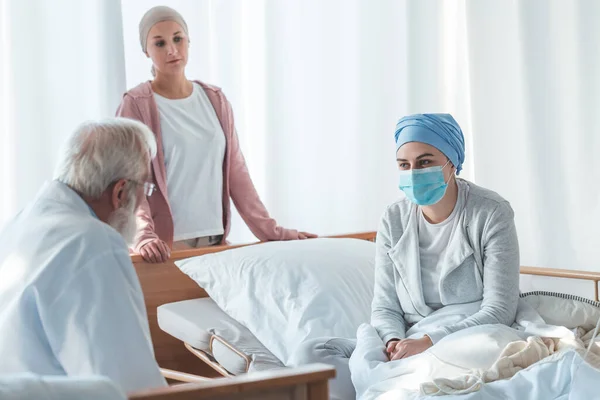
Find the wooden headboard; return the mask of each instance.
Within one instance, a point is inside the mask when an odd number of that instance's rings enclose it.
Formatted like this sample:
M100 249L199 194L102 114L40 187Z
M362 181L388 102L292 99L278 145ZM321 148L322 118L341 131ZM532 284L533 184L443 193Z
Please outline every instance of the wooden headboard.
M183 343L164 332L159 327L157 321L157 307L163 304L197 298L208 297L207 293L192 280L175 266L174 261L196 256L219 252L245 246L261 244L258 243L240 245L216 246L189 250L175 251L167 262L159 264L145 263L139 254L131 257L140 281L143 292L156 359L160 367L211 377L219 376L215 371L201 362L184 347ZM531 267L521 267L521 274L584 280L590 281L594 283L595 300L598 301L598 283L600 279L600 272ZM376 232L360 233L334 236L330 238L354 238L363 240L374 241L376 236Z
M138 255L133 255L132 260L142 287L156 359L160 367L206 376L215 377L219 376L216 372L201 362L186 349L181 341L164 332L159 328L157 320L157 307L164 304L196 298L208 297L207 293L190 278L176 267L174 262L186 258L219 252L245 246L261 244L259 242L241 245L214 246L196 249L176 251L172 252L171 257L167 262L158 264L147 263ZM376 232L365 232L353 234L329 236L331 238L352 238L371 241L375 240Z

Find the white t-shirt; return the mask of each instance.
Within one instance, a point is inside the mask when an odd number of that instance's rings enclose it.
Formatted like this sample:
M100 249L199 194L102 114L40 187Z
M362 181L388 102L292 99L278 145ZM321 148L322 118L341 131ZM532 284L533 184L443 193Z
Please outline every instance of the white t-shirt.
M222 128L214 109L202 87L194 82L192 95L183 99L170 99L154 94L159 111L167 179L167 187L174 225L174 240L178 241L207 236L220 235L224 233L222 196L223 186L223 166L226 142Z
M458 216L464 207L465 201L466 191L461 181L457 180L458 186L458 191L457 202L454 209L448 218L441 223L435 224L428 222L424 216L421 208L418 209L418 230L420 257L421 278L425 303L430 307L434 309L438 309L442 307L440 296L440 272L445 261L445 253L453 233L457 228L459 221Z

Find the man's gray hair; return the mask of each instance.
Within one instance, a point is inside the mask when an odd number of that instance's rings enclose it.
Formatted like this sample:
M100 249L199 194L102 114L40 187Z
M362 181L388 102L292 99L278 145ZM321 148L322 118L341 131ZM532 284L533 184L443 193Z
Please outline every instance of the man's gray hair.
M111 118L102 120L86 122L79 126L67 141L55 172L55 179L67 185L81 194L93 198L99 198L109 185L121 179L133 180L141 183L146 177L151 159L155 157L157 149L156 141L153 133L147 126L140 122L124 118Z

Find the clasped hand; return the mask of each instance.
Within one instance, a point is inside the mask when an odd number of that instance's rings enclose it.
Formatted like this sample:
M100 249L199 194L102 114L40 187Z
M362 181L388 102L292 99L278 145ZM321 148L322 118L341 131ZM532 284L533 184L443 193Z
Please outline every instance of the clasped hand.
M392 340L388 342L386 350L388 356L391 362L392 361L409 357L419 354L431 347L433 344L429 336L426 335L419 339L412 339Z

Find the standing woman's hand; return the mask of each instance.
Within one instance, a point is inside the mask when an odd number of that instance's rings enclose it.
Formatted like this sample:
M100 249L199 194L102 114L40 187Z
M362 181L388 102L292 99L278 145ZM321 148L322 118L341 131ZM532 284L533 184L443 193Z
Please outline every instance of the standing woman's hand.
M165 262L169 259L170 255L170 250L167 244L163 241L159 239L155 239L141 247L140 254L146 262L155 263L160 263Z

